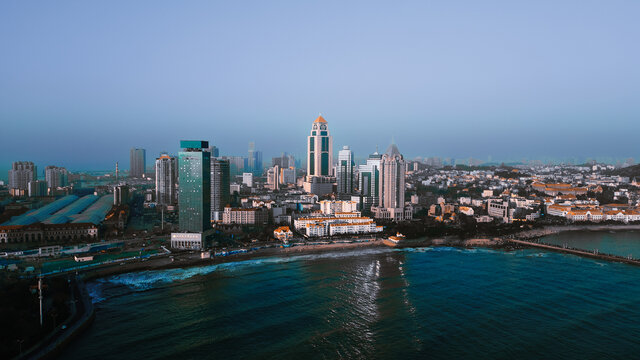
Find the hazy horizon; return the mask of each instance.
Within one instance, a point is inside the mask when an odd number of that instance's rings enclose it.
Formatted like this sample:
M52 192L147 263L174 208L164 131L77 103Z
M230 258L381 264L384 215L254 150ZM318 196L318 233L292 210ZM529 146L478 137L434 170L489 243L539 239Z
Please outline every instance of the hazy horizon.
M471 2L342 3L256 2L229 3L152 1L95 3L34 1L0 3L0 37L5 55L0 60L0 116L3 125L0 140L0 179L6 179L11 161L34 161L41 172L45 165L65 166L72 170L111 170L117 160L123 170L129 168L129 148L146 148L148 165L161 151L177 153L180 139L203 139L220 148L223 155L245 155L250 140L264 153L264 162L284 151L303 156L311 124L320 112L328 120L335 151L348 144L358 158L388 146L393 136L404 157L429 156L500 161L527 159L611 159L640 158L636 143L640 98L640 51L635 43L640 31L637 18L640 2L544 1L523 4L505 1Z

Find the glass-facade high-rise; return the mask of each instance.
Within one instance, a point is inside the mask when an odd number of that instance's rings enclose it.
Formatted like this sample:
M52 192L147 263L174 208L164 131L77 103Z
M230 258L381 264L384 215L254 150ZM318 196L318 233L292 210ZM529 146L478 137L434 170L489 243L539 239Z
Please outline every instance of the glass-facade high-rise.
M262 151L255 150L255 143L250 141L248 151L248 156L245 163L245 171L253 174L257 176L261 176L263 171Z
M359 171L358 188L363 199L362 209L363 213L368 213L372 206L377 205L379 200L380 178L380 168L382 155L377 152L370 154L365 164L359 166Z
M175 205L177 200L177 169L176 158L163 153L159 158L157 158L155 163L156 179L155 177L156 185L156 203L160 206L168 206Z
M211 153L207 150L209 141L202 141L184 140L180 142L182 150L179 154L178 164L179 170L179 227L181 232L203 232L211 227Z
M146 170L146 150L138 148L132 148L130 151L130 169L129 176L133 178L142 178Z
M344 146L343 149L338 152L338 164L336 168L337 192L339 194L349 194L353 193L353 186L354 166L353 153L348 146Z
M212 221L221 221L224 210L224 207L230 204L230 164L229 160L211 158L211 218Z

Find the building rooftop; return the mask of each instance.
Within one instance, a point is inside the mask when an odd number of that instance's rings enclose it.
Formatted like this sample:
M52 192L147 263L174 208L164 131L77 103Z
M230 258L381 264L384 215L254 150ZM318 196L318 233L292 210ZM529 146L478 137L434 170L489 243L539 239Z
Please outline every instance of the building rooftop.
M39 222L43 221L48 218L53 214L64 208L70 204L78 200L78 196L74 195L68 195L41 208L30 211L22 215L13 218L9 221L1 225L28 225Z
M42 223L49 224L61 224L70 222L74 219L74 215L78 214L82 212L98 200L99 197L95 195L86 195L63 208L48 218L42 221Z

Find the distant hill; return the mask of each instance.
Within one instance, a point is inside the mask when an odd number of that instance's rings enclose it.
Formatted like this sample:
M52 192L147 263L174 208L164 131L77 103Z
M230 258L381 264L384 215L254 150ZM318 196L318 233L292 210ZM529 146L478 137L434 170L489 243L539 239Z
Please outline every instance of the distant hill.
M611 175L615 175L619 176L628 177L632 180L636 177L640 178L640 163L639 165L635 165L613 170L612 171L608 171L607 174Z

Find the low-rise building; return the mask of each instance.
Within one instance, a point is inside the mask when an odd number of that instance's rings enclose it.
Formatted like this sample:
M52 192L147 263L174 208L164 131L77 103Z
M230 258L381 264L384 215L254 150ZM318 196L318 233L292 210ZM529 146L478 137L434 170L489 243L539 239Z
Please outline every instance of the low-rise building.
M200 250L204 248L203 233L171 233L171 248L185 250Z
M319 202L321 210L323 214L334 214L340 212L342 213L358 211L358 203L354 201L340 201L328 200L324 200Z
M91 223L77 223L49 224L37 223L28 225L8 225L0 226L0 243L33 242L39 242L43 241L52 242L66 242L70 243L80 241L96 240L98 236L98 227Z
M282 226L274 230L274 237L283 242L286 243L293 238L293 233L288 226Z
M253 225L261 225L267 223L269 219L269 213L268 209L263 207L251 208L237 208L225 207L223 215L223 224L230 224Z
M382 232L383 226L377 226L371 218L359 216L359 213L337 213L332 216L323 215L322 217L308 217L296 219L294 222L295 229L302 232L309 237L313 237L342 234L360 234Z

